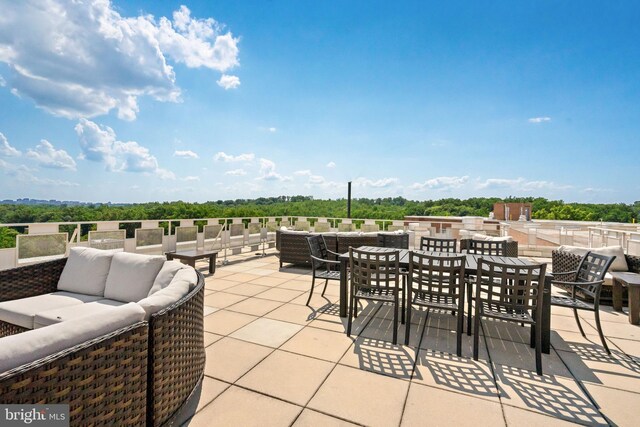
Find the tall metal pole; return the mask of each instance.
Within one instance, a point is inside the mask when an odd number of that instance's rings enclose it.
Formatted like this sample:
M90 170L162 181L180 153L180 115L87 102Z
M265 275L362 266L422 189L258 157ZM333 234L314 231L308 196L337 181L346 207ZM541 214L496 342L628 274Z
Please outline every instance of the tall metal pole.
M351 186L352 182L350 180L348 183L348 189L347 208L347 218L351 218Z

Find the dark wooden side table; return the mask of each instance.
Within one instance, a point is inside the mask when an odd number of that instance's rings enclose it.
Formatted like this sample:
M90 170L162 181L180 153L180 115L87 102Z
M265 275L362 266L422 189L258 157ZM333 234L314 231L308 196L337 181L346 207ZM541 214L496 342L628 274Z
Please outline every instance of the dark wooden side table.
M194 249L196 250L191 250L168 252L165 253L167 260L179 259L185 261L189 265L195 268L195 260L209 258L209 273L214 275L216 266L216 258L219 251L214 251L199 249Z
M640 324L640 274L625 272L611 272L613 279L612 283L613 303L613 309L617 311L622 311L622 293L623 287L628 287L628 301L629 323L636 325Z

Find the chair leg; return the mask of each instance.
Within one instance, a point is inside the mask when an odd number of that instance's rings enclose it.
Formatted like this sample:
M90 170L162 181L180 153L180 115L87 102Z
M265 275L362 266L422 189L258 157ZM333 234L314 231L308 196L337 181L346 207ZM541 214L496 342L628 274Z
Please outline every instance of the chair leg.
M396 345L397 343L397 333L398 325L399 309L400 305L398 299L398 295L396 291L396 293L394 307L394 311L393 332L393 344Z
M462 310L458 310L457 314L456 312L457 318L457 323L456 340L457 338L456 347L456 355L461 358L461 354L462 336L463 332L464 314Z
M347 327L347 336L351 337L350 336L351 334L352 320L354 313L354 308L356 304L356 300L355 297L351 296L350 300L350 304L348 320Z
M599 335L603 346L606 351L611 356L611 352L607 344L602 330L599 313L599 309L594 312L595 316L596 324Z
M574 312L574 316L578 326L579 330L583 337L586 337L585 333L581 325L577 309L574 308L573 310Z
M542 339L542 328L534 324L532 327L532 334L535 334L535 347L536 367L536 371L538 375L543 375L542 368L542 351L541 347Z
M410 330L411 324L411 314L412 316L411 310L412 306L410 302L408 303L410 304L406 304L406 313L405 334L405 345L409 345Z
M477 306L476 311L474 318L474 331L473 352L473 356L474 360L478 361L479 351L479 340L480 320L479 309Z
M472 309L472 287L471 283L467 282L467 295L468 299L467 304L467 335L470 336L472 332L472 317L471 313Z
M324 296L324 294L326 290L328 284L328 280L330 279L326 279L325 282L325 284L323 290L321 294L321 296Z
M405 290L404 286L401 290L401 302L402 306L401 311L401 323L404 324L405 324L405 306L406 308L405 299Z
M308 299L306 303L307 306L309 306L310 301L312 297L315 285L315 276L313 276L312 281L310 292Z

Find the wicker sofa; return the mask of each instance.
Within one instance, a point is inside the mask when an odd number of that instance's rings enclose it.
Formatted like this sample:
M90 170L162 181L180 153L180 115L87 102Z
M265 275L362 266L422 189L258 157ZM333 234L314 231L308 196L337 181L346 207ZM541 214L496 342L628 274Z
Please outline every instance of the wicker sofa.
M14 366L0 370L0 395L4 404L64 403L70 405L70 425L145 425L154 426L167 424L186 402L202 379L205 361L203 331L204 278L198 271L191 270L195 275L195 284L190 284L183 295L157 295L155 299L130 303L101 314L74 318L34 330L0 320L0 346L16 340L28 341L32 338L54 336L75 323L74 330L103 317L114 316L117 310L129 309L131 324L123 325L115 324L111 331L65 348L52 348L51 353L25 364L16 361ZM64 259L0 271L0 303L56 292L69 259Z
M573 253L560 247L559 249L552 252L552 272L575 271L582 257L582 253ZM600 298L600 302L606 304L612 304L612 291L611 274L607 272L601 291ZM640 257L626 254L624 256L629 272L640 274ZM579 288L575 291L578 297L591 302L593 299L592 295L584 292ZM623 299L627 300L627 292L624 288ZM598 248L592 250L598 253ZM590 249L584 248L585 251Z
M327 233L311 233L303 231L294 231L276 230L276 248L279 252L280 268L284 263L299 264L310 264L310 255L306 237L314 235L322 234L329 250L339 253L344 253L348 251L349 247L368 246L378 246L378 233L374 232L370 233L349 232Z

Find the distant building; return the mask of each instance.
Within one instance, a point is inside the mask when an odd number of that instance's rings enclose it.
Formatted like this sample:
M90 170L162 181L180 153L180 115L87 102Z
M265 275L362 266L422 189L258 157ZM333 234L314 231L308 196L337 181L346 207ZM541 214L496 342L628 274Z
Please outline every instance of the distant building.
M493 216L495 220L524 221L530 221L531 217L532 207L531 203L495 203L493 207Z

